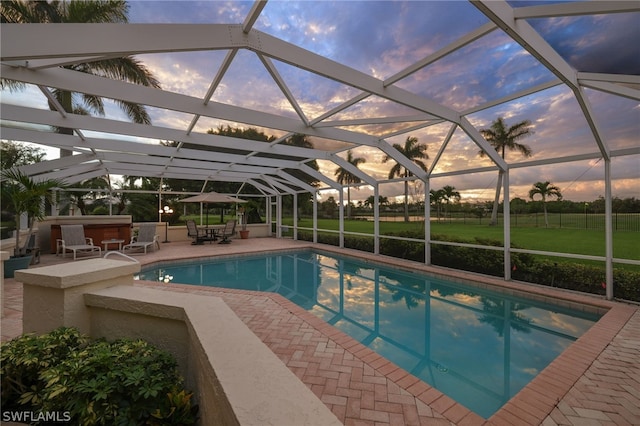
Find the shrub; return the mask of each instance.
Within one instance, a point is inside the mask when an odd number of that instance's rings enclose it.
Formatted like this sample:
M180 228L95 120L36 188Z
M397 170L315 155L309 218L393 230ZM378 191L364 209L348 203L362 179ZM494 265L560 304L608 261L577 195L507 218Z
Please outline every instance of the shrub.
M380 245L380 253L386 255L419 262L424 262L424 255L425 245L423 242L419 242L391 239L386 238L381 240ZM416 233L408 232L403 232L392 235L407 238L419 238Z
M594 294L604 295L606 291L604 284L606 280L604 268L599 266L565 262L554 262L547 259L541 259L519 268L512 274L514 279ZM640 272L625 270L614 270L614 297L632 301L640 301Z
M92 210L90 214L93 215L108 215L109 213L109 211L107 207L105 206L97 206Z
M91 342L76 330L63 327L41 336L24 335L3 345L1 350L2 394L3 410L13 410L69 413L74 424L93 425L150 425L195 424L198 406L191 404L191 395L183 389L176 362L170 354L155 347L142 340L121 339L111 342L100 340Z
M551 286L595 294L604 295L605 269L601 266L567 262L556 262L521 253L511 253L512 278L516 280ZM504 276L504 255L502 250L494 250L436 244L431 245L431 263L435 265L500 277ZM382 238L380 244L380 254L424 263L425 242L419 241L411 241ZM614 270L614 297L632 301L640 301L640 272L627 270ZM372 237L345 236L345 247L354 248L364 251L373 252L373 241ZM502 241L477 238L471 241L433 234L432 240L501 247ZM319 233L317 242L339 246L339 234ZM414 231L406 231L388 235L421 240L425 237L422 233ZM312 232L298 232L299 239L312 241Z
M1 403L3 410L11 410L26 406L39 406L42 402L42 395L47 384L41 379L41 374L48 369L52 368L71 355L87 345L89 340L75 329L67 328L59 328L47 334L41 335L26 334L9 342L2 344L0 352L0 367L2 388L1 393Z

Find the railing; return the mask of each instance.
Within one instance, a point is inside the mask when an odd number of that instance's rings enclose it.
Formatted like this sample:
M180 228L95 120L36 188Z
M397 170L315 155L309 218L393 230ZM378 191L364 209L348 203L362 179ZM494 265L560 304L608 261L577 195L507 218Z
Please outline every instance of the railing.
M104 254L103 258L105 258L105 259L112 254L118 255L134 262L138 263L140 262L136 259L132 257L122 253L118 251L109 251Z

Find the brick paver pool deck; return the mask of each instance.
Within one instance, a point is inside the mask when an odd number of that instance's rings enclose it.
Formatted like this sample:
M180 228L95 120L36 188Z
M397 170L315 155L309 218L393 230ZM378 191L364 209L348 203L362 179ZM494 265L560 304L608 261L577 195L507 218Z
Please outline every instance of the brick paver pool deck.
M247 325L332 411L346 425L571 425L640 425L640 311L636 305L604 301L600 298L533 286L529 290L549 296L557 294L578 302L596 303L610 308L603 318L565 351L491 418L484 419L320 319L277 294L157 283L140 281L135 285L148 286L165 290L214 295L221 297ZM159 261L304 247L305 243L281 239L259 238L246 240L235 240L229 245L207 244L193 247L187 242L163 244L161 250L136 258L145 265ZM1 329L3 342L21 334L22 290L20 283L8 278L5 282L5 306ZM42 255L42 265L73 261L50 255ZM523 288L522 284L489 279L510 288Z

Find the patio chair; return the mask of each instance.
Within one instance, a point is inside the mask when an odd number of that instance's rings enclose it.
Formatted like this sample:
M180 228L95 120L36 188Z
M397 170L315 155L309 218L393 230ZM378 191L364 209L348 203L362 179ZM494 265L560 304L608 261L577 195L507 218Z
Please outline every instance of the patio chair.
M149 246L159 250L160 248L159 237L156 233L156 223L143 223L140 224L137 236L132 237L131 242L123 247L123 252L129 250L143 249L145 255Z
M189 237L193 238L192 245L197 245L201 244L205 241L216 241L217 237L216 230L212 228L207 229L203 228L197 226L194 220L187 220L186 223L188 234Z
M40 248L37 244L36 239L36 235L32 234L29 239L29 241L26 248L26 254L29 255L29 254L33 256L30 264L32 265L39 264L40 262Z
M83 225L61 225L61 239L57 240L62 256L65 257L66 253L69 251L73 252L73 257L76 261L78 253L85 254L93 254L97 252L97 256L101 256L101 247L93 244L93 239L85 236Z
M232 241L228 238L235 234L235 232L236 220L229 220L225 225L225 227L217 234L216 235L222 238L219 244L227 244L231 242Z

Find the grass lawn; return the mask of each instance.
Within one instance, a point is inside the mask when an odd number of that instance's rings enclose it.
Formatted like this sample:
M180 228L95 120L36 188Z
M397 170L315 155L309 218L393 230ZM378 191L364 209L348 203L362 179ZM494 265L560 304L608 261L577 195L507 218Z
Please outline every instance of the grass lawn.
M526 249L600 256L605 256L605 232L600 230L571 229L563 228L534 228L528 227L522 228L512 227L511 232L512 245ZM503 241L503 226L492 227L484 224L443 223L431 222L431 233L446 236L469 240L476 238L485 238ZM628 231L616 231L613 238L614 257L628 259L640 260L640 254L639 233ZM421 222L380 222L380 229L381 234L413 230L420 232L423 228ZM373 222L357 220L345 220L344 225L345 231L373 234ZM339 226L338 220L326 219L318 219L318 227L323 229L338 230ZM299 227L312 227L312 221L308 219L299 220Z
M221 222L219 213L211 213L207 216L203 214L202 223L203 226L212 225L218 225L225 224L229 220L236 219L236 215L225 215ZM200 216L201 215L197 214L192 215L180 216L180 220L174 225L186 225L186 220L194 220L199 227L200 225Z
M605 233L601 230L576 229L568 228L512 227L511 232L512 245L525 249L599 256L605 256ZM503 226L490 226L486 224L456 223L450 223L433 221L430 226L432 234L467 240L482 238L497 240L503 242ZM629 231L615 231L613 239L614 257L626 259L640 260L640 233ZM422 232L423 227L421 222L411 222L394 221L390 222L380 222L380 229L381 235L406 231L413 231ZM374 226L373 222L361 220L344 220L345 231L358 233L373 234ZM337 219L318 219L318 227L322 229L339 230L339 223ZM209 225L223 224L228 220L236 217L226 215L221 223L219 214L209 214ZM312 219L303 219L298 222L300 227L311 228L313 224ZM199 224L200 215L183 216L182 220L193 219ZM292 225L292 219L286 218L284 224ZM632 270L639 268L631 266ZM202 219L206 222L206 217Z

